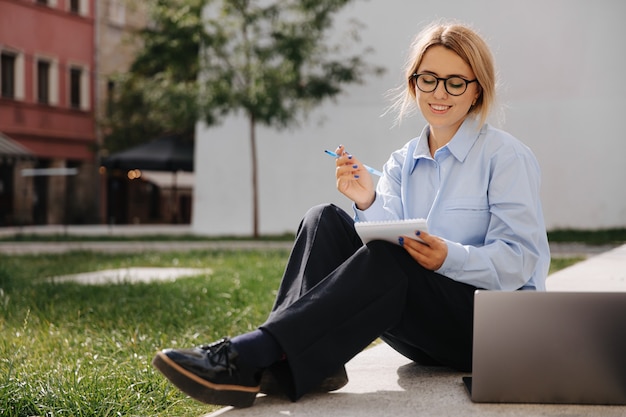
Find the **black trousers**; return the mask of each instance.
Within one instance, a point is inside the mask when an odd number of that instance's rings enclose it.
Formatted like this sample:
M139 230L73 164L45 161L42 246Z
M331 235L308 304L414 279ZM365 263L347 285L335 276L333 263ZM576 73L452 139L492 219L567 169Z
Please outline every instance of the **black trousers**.
M374 241L364 246L355 230L353 219L344 211L333 205L320 205L309 210L302 221L271 313L261 328L273 335L285 352L286 360L275 365L271 369L294 401L332 374L372 342L379 337L400 353L417 362L429 365L444 365L464 371L471 371L473 310L473 298L476 288L425 269L412 259L401 246L382 241Z

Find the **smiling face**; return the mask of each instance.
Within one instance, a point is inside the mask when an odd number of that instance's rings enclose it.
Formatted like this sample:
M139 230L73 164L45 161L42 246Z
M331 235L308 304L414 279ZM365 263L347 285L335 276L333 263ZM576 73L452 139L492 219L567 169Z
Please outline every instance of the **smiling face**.
M446 90L443 81L439 81L435 90L426 94L414 86L418 107L430 126L431 140L436 141L436 148L443 146L452 138L466 117L472 105L480 95L480 87L477 82L468 83L466 92L459 96L450 95ZM446 78L454 76L470 81L476 78L472 68L458 55L453 51L443 46L436 45L429 48L424 54L416 74L430 74L440 78Z

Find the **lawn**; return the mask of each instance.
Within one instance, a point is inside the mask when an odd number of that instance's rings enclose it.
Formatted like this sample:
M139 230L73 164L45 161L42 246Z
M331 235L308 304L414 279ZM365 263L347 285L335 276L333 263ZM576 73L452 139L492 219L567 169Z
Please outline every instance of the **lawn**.
M251 329L262 323L271 306L287 255L285 251L267 252L216 252L152 253L125 255L94 254L86 252L61 255L0 256L0 416L199 416L213 409L185 398L149 365L153 355L159 348L193 346ZM131 266L155 266L212 268L213 274L183 279L173 283L107 285L94 287L74 284L50 284L41 281L48 276Z
M188 347L212 341L225 335L234 335L254 328L263 322L271 307L288 253L284 251L188 251L184 252L127 254L104 254L77 252L59 255L0 256L0 415L6 417L51 416L200 416L216 409L185 397L151 367L150 362L156 350L166 347ZM45 277L131 266L148 266L210 268L212 273L165 283L84 286L70 283L54 284L46 282ZM578 261L577 259L554 260L553 271Z

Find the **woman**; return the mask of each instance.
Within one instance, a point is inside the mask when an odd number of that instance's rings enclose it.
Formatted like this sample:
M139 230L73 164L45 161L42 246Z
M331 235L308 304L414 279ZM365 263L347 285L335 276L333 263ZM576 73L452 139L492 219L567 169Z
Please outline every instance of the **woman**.
M538 163L529 149L510 135L484 123L495 97L495 73L490 51L484 41L471 29L461 24L434 24L417 35L407 66L405 92L396 104L401 118L415 103L428 123L420 135L392 154L376 187L362 163L339 145L336 172L338 189L354 202L355 219L331 204L312 208L302 220L269 320L252 332L191 349L167 349L158 353L152 363L185 393L203 402L243 407L252 405L257 392L274 392L277 383L294 401L310 390L335 390L347 382L344 364L378 337L408 358L423 364L448 366L463 371L471 371L473 304L474 290L543 290L550 258L539 195L540 177ZM421 232L419 240L399 236L399 245L376 240L364 245L354 229L354 220L361 221L426 217L430 233Z

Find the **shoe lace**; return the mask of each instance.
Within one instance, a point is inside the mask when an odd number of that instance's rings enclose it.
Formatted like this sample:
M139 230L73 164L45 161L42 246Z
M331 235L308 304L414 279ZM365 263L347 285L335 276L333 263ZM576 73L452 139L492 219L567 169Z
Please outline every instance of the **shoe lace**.
M236 368L236 367L230 360L229 350L230 340L227 336L221 339L210 344L200 346L200 349L207 350L210 352L209 359L212 364L223 364L228 370L230 376Z

